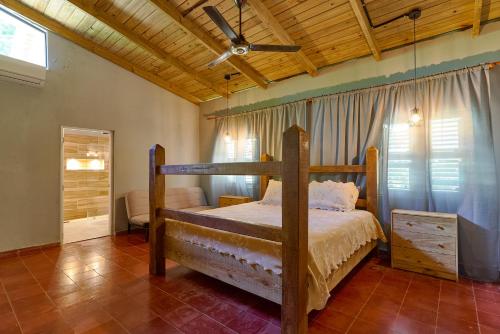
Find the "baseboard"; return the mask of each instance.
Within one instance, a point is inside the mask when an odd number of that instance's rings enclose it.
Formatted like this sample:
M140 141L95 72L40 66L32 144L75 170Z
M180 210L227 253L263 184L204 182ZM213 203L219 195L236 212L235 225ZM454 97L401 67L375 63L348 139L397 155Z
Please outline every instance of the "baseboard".
M0 252L0 258L5 258L18 256L27 255L38 252L45 249L56 247L60 247L60 243L51 243L47 244L35 246L33 246L17 249Z

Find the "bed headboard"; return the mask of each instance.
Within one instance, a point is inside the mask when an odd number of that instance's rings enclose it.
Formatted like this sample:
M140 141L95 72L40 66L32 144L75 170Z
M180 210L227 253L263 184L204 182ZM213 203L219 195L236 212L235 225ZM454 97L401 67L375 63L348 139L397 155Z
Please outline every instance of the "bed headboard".
M317 174L321 173L326 174L353 173L357 173L366 174L366 194L365 198L359 198L356 204L357 208L369 211L376 216L378 205L377 200L378 178L378 149L374 147L368 147L366 154L366 165L342 165L320 166L309 166L309 174ZM270 176L260 176L260 198L262 199L267 188L268 183L271 178ZM271 161L273 160L271 156L267 154L262 154L259 161Z

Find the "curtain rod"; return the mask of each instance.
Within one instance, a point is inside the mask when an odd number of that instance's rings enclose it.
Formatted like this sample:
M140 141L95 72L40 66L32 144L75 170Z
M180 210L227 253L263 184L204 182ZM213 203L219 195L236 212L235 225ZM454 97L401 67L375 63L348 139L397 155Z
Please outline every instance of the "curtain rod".
M324 94L312 97L305 98L301 99L291 102L279 104L273 107L284 105L292 103L301 102L311 103L315 99L327 96L331 96L340 94L351 93L377 88L381 88L387 86L410 82L414 79L406 79L404 80L397 81L390 83L388 83L350 90L342 91L335 93ZM467 66L462 68L450 70L429 75L418 78L418 81L435 77L443 75L468 69L473 69L486 66L490 69L494 68L495 66L500 65L500 61L496 62L486 63L472 66ZM214 120L222 118L246 114L248 113L257 112L267 108L262 108L258 109L252 110L236 113L230 116L218 115L221 111L221 110L208 114L204 115L207 120Z

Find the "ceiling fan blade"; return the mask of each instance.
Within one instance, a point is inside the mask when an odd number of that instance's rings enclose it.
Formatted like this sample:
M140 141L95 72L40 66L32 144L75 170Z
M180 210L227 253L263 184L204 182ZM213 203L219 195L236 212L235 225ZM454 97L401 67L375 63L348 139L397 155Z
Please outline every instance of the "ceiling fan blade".
M253 51L257 51L278 52L296 52L300 50L301 46L291 45L269 45L249 44L249 49Z
M215 6L205 6L207 7L203 7L203 8L206 13L212 20L221 30L232 42L237 43L239 42L239 37L238 35L229 24Z
M208 67L211 68L221 63L230 58L233 54L230 50L229 50L220 55L219 57L208 64Z

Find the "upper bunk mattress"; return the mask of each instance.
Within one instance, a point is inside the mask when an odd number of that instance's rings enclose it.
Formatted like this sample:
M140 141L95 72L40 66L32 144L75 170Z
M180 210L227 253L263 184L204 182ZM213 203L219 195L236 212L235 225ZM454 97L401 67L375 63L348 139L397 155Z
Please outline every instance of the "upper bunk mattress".
M308 280L309 303L308 309L321 309L325 306L329 296L329 290L327 282L328 277L345 261L360 248L373 240L379 239L386 241L382 228L376 218L370 212L362 210L356 210L348 212L332 211L316 209L309 209L309 225L308 250L309 254L308 271L309 275ZM252 266L259 265L267 271L281 276L281 244L274 242L203 227L179 221L168 220L165 232L167 236L205 248L210 251L233 257ZM251 224L281 226L282 206L264 205L257 201L245 204L237 205L203 211L202 214L237 220Z

